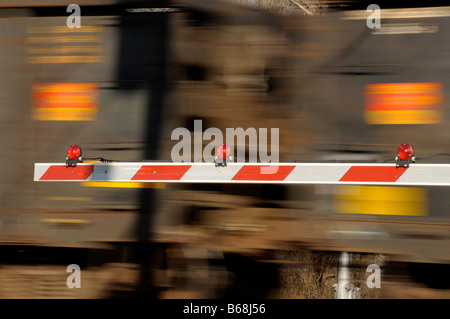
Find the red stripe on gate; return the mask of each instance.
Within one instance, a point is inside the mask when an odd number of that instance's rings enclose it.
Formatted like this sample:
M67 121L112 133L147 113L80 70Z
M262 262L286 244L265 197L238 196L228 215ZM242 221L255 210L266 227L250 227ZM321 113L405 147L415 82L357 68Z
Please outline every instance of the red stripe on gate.
M385 166L376 167L374 166L352 166L342 177L338 182L396 182L400 177L408 168L400 168Z
M68 167L61 165L51 165L46 171L39 179L41 181L63 181L74 180L72 181L79 180L87 180L94 170L94 165L79 165L75 167Z
M180 180L184 175L191 167L191 165L143 165L130 180Z
M296 166L284 166L250 165L244 165L236 174L231 180L248 181L283 181L291 172Z

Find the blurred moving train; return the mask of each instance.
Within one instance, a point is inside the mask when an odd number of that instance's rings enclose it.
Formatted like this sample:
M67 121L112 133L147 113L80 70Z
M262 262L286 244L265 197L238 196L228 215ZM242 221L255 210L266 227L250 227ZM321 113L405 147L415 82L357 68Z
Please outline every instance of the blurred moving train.
M174 142L170 133L179 126L194 131L194 120L202 120L203 128L279 128L279 161L347 161L392 162L398 146L405 141L414 145L419 163L449 163L449 121L446 97L449 91L450 11L448 7L414 9L387 9L382 12L381 29L369 29L366 22L370 14L366 10L338 11L312 17L280 16L218 1L139 2L132 6L119 2L97 1L95 6L81 4L81 28L67 28L69 15L64 4L54 0L35 8L23 1L0 5L0 82L1 120L0 238L3 264L18 262L20 246L79 249L96 253L80 254L80 264L95 263L99 251L120 251L118 260L129 261L129 248L140 242L160 243L165 248L160 269L170 269L179 246L185 258L212 260L233 256L230 269L244 265L237 256L249 256L258 260L274 258L274 252L281 250L347 251L386 255L393 261L433 265L448 265L450 260L449 188L443 187L295 186L273 185L186 185L98 183L33 183L34 162L64 162L67 147L74 143L82 146L84 157L120 160L169 160ZM148 261L142 255L146 248L137 245L142 264ZM245 145L245 152L255 145Z

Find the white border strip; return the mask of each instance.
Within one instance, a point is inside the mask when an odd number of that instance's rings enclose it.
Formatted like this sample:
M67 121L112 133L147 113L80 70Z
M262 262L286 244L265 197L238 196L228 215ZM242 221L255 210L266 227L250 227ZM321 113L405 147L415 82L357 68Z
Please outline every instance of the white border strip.
M394 167L395 164L347 163L269 163L265 164L257 163L230 163L225 167L216 167L214 163L184 163L162 162L134 162L132 163L104 163L82 164L77 165L94 165L94 173L86 180L102 182L133 182L132 178L141 167L146 165L157 166L178 166L182 165L191 166L181 179L177 180L140 180L137 182L187 183L236 183L259 184L265 183L282 184L343 184L366 185L393 185L424 186L450 186L450 164L413 164L394 182L373 182L369 181L353 182L343 182L339 181L351 167L357 166L380 167ZM296 166L283 181L257 180L253 181L247 180L231 180L244 165L268 167L272 166ZM38 181L50 166L56 165L61 166L66 166L60 163L35 163L34 181Z

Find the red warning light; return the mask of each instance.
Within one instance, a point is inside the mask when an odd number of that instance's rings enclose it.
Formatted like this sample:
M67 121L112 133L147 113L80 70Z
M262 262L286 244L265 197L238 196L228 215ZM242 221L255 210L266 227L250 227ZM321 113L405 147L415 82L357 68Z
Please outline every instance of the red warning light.
M81 155L81 149L78 145L74 144L70 146L67 152L68 159L73 160L78 160Z
M397 153L398 158L402 160L407 160L411 159L414 155L414 149L411 145L407 143L404 143L399 146Z
M218 157L223 160L228 158L230 154L230 148L227 144L223 144L218 147L217 154Z

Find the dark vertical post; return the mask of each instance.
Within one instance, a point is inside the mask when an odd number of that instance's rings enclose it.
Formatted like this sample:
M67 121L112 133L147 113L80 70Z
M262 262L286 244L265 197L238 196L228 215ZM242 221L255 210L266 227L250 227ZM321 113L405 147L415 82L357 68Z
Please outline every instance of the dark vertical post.
M153 45L151 49L150 64L150 69L148 85L149 98L146 119L147 124L144 137L145 143L144 158L153 160L158 159L158 152L161 128L161 114L164 101L165 87L165 68L166 50L168 31L168 13L157 13L152 20L152 29ZM152 269L156 264L158 251L151 239L152 227L152 218L157 207L155 206L156 190L151 188L142 188L140 195L140 208L138 220L138 239L140 248L137 252L141 261L141 266L140 281L137 292L139 296L157 297L157 290L154 284L152 276Z
M148 13L124 13L122 17L120 64L118 78L119 89L127 91L143 88L148 91L148 99L145 116L145 125L143 136L145 147L143 157L150 160L158 159L158 155L161 125L161 111L164 103L165 85L165 71L168 36L168 23L169 13L152 12ZM139 208L135 230L137 243L135 259L140 265L140 276L135 295L138 298L157 298L157 291L151 274L157 260L157 250L152 242L151 236L153 229L152 222L155 211L156 196L155 189L147 188L141 188L139 196Z

